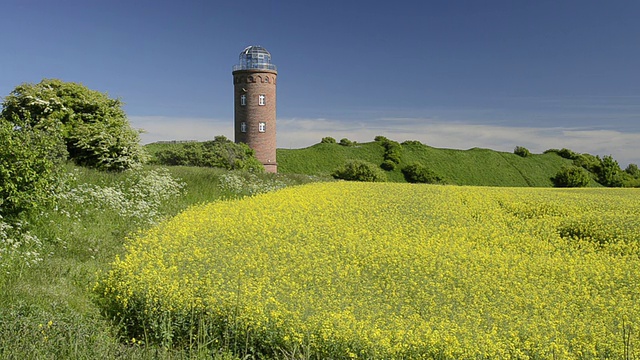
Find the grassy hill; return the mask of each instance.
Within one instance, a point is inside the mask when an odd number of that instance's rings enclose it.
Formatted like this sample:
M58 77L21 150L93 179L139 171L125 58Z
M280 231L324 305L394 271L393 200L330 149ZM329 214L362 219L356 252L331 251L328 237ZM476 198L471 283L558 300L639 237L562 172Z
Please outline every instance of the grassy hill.
M467 150L441 149L415 143L402 145L401 163L396 169L386 173L390 182L405 182L404 178L400 170L403 166L414 163L421 163L446 179L448 183L460 185L507 186L525 187L527 186L540 187L552 186L551 178L565 165L570 165L571 161L563 158L554 153L542 154L533 154L525 158L511 153L475 148ZM358 159L377 164L383 163L384 149L379 142L368 142L349 147L336 144L321 143L302 149L277 149L278 170L281 174L294 173L312 175L328 175L347 160Z

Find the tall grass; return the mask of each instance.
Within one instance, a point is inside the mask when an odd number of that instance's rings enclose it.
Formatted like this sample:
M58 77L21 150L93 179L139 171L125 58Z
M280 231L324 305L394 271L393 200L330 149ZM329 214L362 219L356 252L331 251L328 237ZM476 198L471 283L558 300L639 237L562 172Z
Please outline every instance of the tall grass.
M248 176L241 173L230 173L219 169L176 167L148 167L142 170L122 173L106 173L66 164L67 177L57 205L30 215L18 224L9 224L0 220L0 331L0 359L89 359L108 358L141 359L209 358L230 359L229 355L215 349L195 346L185 350L165 349L122 338L117 325L103 315L91 290L92 286L117 255L122 255L124 239L131 234L150 227L161 220L175 215L191 205L219 200L243 197L248 194L221 187L220 179L226 176ZM277 181L290 185L310 181L309 177L266 175L252 180L263 184Z

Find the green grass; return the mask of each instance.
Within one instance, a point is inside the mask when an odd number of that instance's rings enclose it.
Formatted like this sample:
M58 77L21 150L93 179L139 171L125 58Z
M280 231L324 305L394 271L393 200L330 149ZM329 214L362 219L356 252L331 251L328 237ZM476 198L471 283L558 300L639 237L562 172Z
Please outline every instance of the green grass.
M421 163L446 179L448 183L459 185L501 186L518 186L549 187L553 185L551 179L563 166L572 163L554 153L546 154L535 154L525 158L510 153L478 148L467 150L439 149L424 145L403 145L401 164L395 170L387 172L388 181L405 182L401 170L403 166L413 163ZM277 156L280 173L299 173L313 175L328 175L348 159L360 159L381 165L385 149L377 142L359 144L354 147L347 147L336 144L318 144L302 149L278 149Z
M228 354L197 346L190 349L164 349L157 346L133 345L130 339L122 339L117 326L102 314L92 286L108 270L112 261L124 252L123 242L128 235L153 225L138 217L145 215L145 202L155 194L130 201L134 210L128 215L109 207L108 197L101 203L90 201L81 204L73 201L61 201L56 208L47 208L26 218L23 230L41 240L20 251L36 251L43 260L28 267L25 261L0 256L0 359L159 359L203 358L232 359ZM179 167L147 167L140 172L108 173L67 165L65 171L76 175L69 188L78 189L85 185L95 189L121 189L126 193L133 192L132 180L152 170L165 171L185 184L180 196L161 202L156 209L158 219L171 217L193 204L243 197L247 194L224 190L220 181L226 176L243 176L218 169ZM276 181L280 184L293 185L310 181L309 177L265 174L250 179L267 184ZM141 208L142 214L136 213L136 206Z
M402 146L401 162L394 171L385 171L389 182L406 182L401 171L402 167L414 163L421 163L446 179L448 184L482 186L549 187L553 186L551 178L564 166L570 165L573 161L562 158L555 153L541 154L533 154L525 158L512 153L476 148L464 150L436 148L421 144L407 144ZM380 142L359 143L354 146L343 146L339 144L319 143L303 149L277 149L278 172L282 174L301 174L328 177L348 160L364 160L380 166L384 159L384 149ZM157 151L183 146L179 143L153 143L145 146L152 158ZM598 186L594 181L590 186Z

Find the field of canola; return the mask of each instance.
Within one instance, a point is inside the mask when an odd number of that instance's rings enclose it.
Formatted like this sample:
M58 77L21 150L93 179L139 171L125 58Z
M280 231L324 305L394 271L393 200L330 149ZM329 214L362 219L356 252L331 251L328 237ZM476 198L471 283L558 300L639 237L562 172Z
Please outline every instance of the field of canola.
M126 326L129 337L180 347L196 343L227 348L239 353L274 358L446 359L619 359L640 357L640 191L629 189L552 189L467 187L340 182L305 185L234 201L220 202L194 207L174 218L129 240L124 258L115 260L113 269L97 287L109 311Z

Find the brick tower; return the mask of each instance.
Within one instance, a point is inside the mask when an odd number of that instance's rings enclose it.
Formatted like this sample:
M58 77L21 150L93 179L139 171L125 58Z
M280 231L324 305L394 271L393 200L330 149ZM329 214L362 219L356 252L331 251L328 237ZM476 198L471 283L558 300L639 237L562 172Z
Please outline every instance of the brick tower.
M260 46L249 46L242 51L239 56L239 63L233 67L234 99L234 130L236 143L245 143L254 150L257 158L264 166L267 172L277 173L276 152L276 81L277 73L276 66L271 63L271 55L266 49Z

